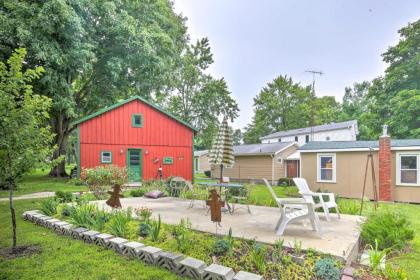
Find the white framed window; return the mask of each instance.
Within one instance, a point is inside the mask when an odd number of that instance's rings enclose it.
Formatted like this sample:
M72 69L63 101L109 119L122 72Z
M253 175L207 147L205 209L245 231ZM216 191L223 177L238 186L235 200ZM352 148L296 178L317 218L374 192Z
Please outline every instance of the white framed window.
M317 181L320 182L335 183L336 181L336 154L317 154Z
M420 152L401 152L396 154L396 184L404 186L420 186Z
M101 163L105 163L109 164L112 163L112 152L108 151L101 151L100 157L101 161Z
M282 164L283 162L283 158L279 157L277 159L277 163Z

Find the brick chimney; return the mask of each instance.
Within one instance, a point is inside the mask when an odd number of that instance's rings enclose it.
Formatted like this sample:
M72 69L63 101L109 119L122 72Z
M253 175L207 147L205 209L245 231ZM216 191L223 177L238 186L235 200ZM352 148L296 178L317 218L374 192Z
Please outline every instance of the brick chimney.
M391 201L392 199L391 173L391 139L387 132L388 125L383 125L383 133L379 140L379 201Z

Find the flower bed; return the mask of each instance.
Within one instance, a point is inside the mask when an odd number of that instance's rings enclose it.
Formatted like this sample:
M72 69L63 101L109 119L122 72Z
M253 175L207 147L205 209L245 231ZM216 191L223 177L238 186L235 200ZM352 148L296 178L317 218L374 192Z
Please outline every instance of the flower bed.
M151 220L151 211L145 208L125 211L121 210L108 212L99 209L94 205L80 202L73 206L58 205L55 217L65 220L73 225L104 233L107 233L167 251L185 255L203 261L208 265L214 263L230 267L236 272L243 270L257 274L263 275L265 279L314 279L317 272L315 268L317 262L331 257L320 254L313 250L303 251L299 242L295 240L294 249L283 248L283 241L279 240L274 246L263 244L253 241L234 238L230 235L223 237L191 230L189 220L181 220L179 224L174 226L160 223L160 219ZM334 260L333 270L338 271L339 276L342 262ZM137 218L131 218L134 213Z

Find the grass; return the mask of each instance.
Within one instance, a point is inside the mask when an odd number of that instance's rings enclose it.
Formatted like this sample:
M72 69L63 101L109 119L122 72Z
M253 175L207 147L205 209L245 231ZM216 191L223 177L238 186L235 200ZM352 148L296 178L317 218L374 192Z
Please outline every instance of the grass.
M110 250L105 249L66 237L58 235L47 229L22 220L20 216L23 211L38 208L40 200L23 200L15 202L17 213L18 245L38 244L43 249L40 254L8 260L0 258L0 279L105 279L182 279L172 273L158 267L148 266L139 261L134 260L130 260L117 254ZM8 207L8 203L2 202L0 205L0 247L2 248L11 246L11 231L10 216Z
M48 170L37 169L30 174L24 177L22 181L18 182L18 186L14 193L15 196L38 192L52 191L53 192L60 190L63 191L70 191L74 192L79 191L87 191L87 187L85 186L76 185L74 181L66 178L54 178L48 176ZM0 190L0 197L8 197L10 191L4 190Z

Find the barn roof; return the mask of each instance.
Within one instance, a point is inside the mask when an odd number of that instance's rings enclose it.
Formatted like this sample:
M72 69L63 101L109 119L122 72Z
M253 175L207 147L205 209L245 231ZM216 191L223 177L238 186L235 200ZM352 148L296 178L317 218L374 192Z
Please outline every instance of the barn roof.
M198 131L197 129L188 123L182 120L171 113L163 109L157 105L151 102L140 96L134 96L130 98L117 103L108 107L106 107L98 111L80 119L72 123L72 125L77 125L91 119L117 108L132 101L137 100L138 100L148 105L166 115L180 123L196 132Z

